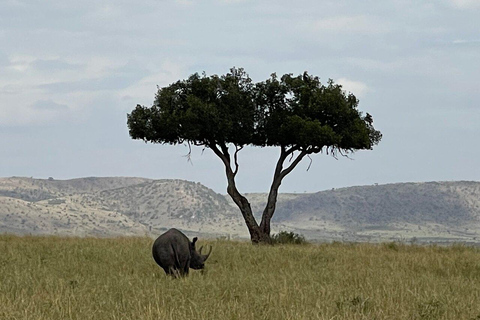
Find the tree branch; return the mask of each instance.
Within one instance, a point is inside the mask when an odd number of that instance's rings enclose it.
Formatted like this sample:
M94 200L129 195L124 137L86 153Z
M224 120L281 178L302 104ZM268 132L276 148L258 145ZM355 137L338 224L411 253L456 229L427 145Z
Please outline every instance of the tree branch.
M228 151L228 147L223 143L219 143L220 149L218 148L217 144L209 144L208 146L223 162L225 166L227 179L227 192L240 210L251 235L252 241L257 242L263 239L258 224L255 219L252 212L251 206L247 199L242 195L240 193L236 187L235 176L238 171L237 153L244 147L237 147L234 155L235 167L235 171L233 171L231 166L230 155Z
M211 142L208 146L222 161L224 163L227 173L227 178L231 173L233 176L233 170L232 172L230 161L230 157L227 149L222 148L222 151L221 152L218 148L216 144L212 143ZM223 151L227 153L225 154L222 152Z
M309 157L310 162L308 166L306 171L310 171L309 170L311 166L313 161L311 157L309 156L311 155L307 155L308 159Z
M235 177L237 173L239 168L238 161L238 152L242 150L244 146L239 146L235 145L236 149L235 154L234 152L234 157L235 169L233 173Z
M280 176L279 178L282 179L293 170L304 157L309 153L303 150L300 153L287 168L281 171Z
M187 159L187 163L188 161L193 167L193 163L191 157L192 150L190 141L187 141L187 146L188 144L189 151L184 157L188 158Z
M281 146L281 153L277 163L266 206L263 212L261 221L260 228L262 232L268 235L270 234L270 222L275 210L278 194L278 190L281 184L283 179L287 174L291 172L307 153L303 151L295 158L288 168L283 169L283 165L288 156L291 155L293 156L295 151L299 150L299 147L295 146L288 149L284 146Z

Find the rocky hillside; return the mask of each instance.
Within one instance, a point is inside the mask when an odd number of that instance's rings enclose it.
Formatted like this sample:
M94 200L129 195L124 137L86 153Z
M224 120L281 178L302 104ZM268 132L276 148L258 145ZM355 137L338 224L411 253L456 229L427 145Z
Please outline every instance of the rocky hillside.
M12 177L10 178L0 178L0 197L8 197L33 202L81 193L93 193L104 190L126 187L153 180L142 178L132 178L120 177L106 178L92 177L68 180L38 179L19 177Z
M222 234L221 227L226 228L230 232L245 232L244 227L225 198L202 185L191 182L178 180L154 180L139 178L89 178L58 181L52 179L46 180L14 177L0 179L0 232L27 234L52 234L110 236L156 234L173 226L189 231L207 233Z
M480 233L480 182L445 182L411 183L356 187L337 189L302 196L283 202L277 209L275 218L280 222L309 234L314 233L320 234L332 231L342 238L356 240L364 238L373 239L386 237L404 239L417 238L437 240L441 238L452 241L477 241Z
M0 178L0 232L24 234L49 234L109 236L136 235L156 235L171 227L177 227L188 233L214 236L248 237L247 229L238 210L228 196L223 196L200 184L181 180L155 180L140 178L86 178L60 181L13 177L15 178ZM383 241L400 240L417 241L480 242L480 182L449 182L409 183L334 189L313 194L280 194L272 227L275 233L282 230L300 233L311 239L353 241ZM260 217L265 205L266 194L247 194L256 217Z
M187 229L204 231L217 229L221 226L227 227L231 223L239 225L238 216L223 196L200 184L181 180L155 180L126 187L102 191L95 193L89 193L76 197L76 201L99 207L103 209L118 212L134 220L151 229L165 229L171 226L182 226Z

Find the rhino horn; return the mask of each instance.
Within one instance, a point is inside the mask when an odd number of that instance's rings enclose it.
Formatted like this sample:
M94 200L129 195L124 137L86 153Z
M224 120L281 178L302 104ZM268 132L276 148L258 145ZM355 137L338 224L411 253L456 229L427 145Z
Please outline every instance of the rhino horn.
M203 260L206 261L210 255L212 251L212 250L213 249L211 245L209 251L206 255L202 255ZM203 247L203 245L200 249L200 253L201 251L201 250Z

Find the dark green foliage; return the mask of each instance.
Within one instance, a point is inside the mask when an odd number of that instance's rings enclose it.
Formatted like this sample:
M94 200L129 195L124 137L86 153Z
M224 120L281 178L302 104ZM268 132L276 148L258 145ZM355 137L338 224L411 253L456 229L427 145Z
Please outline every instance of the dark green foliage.
M308 243L303 235L298 234L293 232L282 231L277 234L275 234L271 237L272 239L272 243L277 244L306 244Z
M368 114L364 117L357 109L358 101L353 94L347 94L342 90L342 86L329 80L327 86L321 84L319 78L311 76L305 73L294 78L291 74L286 74L279 80L274 73L267 81L257 84L256 101L260 111L261 123L259 129L264 135L262 140L266 146L297 146L301 150L308 150L314 153L321 151L325 147L333 151L352 151L358 149L370 149L381 140L381 135L379 131L375 131L372 125L373 121L372 117Z
M132 138L158 143L165 143L174 144L188 142L194 144L207 145L211 143L233 143L237 145L244 145L252 143L255 129L255 107L251 80L242 69L232 69L232 73L219 77L215 75L210 77L202 76L195 74L184 80L158 90L153 107L148 108L138 105L128 116L128 124Z
M208 146L231 143L237 146L251 145L293 147L297 150L318 153L325 148L333 152L347 152L362 149L370 149L381 140L381 133L373 128L373 119L368 113L364 116L357 110L358 100L353 94L346 94L339 85L330 80L327 85L321 84L319 78L311 76L307 73L294 77L289 73L278 79L274 73L268 80L254 84L244 70L234 68L224 76L210 76L194 74L188 78L158 89L153 107L137 106L128 117L128 126L132 138L158 143L176 144L185 142Z

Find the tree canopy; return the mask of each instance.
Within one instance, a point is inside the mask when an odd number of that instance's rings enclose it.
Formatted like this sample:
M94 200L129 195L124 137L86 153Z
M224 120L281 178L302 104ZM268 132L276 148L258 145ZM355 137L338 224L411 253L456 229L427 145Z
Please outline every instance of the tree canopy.
M157 143L177 144L187 142L195 145L232 144L239 146L249 145L258 146L280 146L313 153L321 152L323 148L346 153L361 149L370 149L381 140L381 134L373 128L373 118L367 113L364 117L357 108L359 101L352 93L347 94L340 85L329 80L327 85L322 85L318 77L310 76L307 72L295 77L288 73L279 79L274 73L268 80L254 84L243 69L232 69L230 73L220 77L216 75L210 76L194 74L187 79L178 81L166 87L159 88L152 107L137 106L128 117L128 124L132 138Z
M225 163L228 185L227 191L241 210L254 242L269 239L270 229L270 220L274 212L278 189L283 178L307 155L324 151L333 155L350 153L357 150L370 149L381 141L382 134L373 128L373 117L368 112L364 115L358 109L359 100L351 93L346 93L341 86L330 80L326 84L322 84L318 77L312 76L306 72L297 76L286 74L279 78L274 73L265 81L254 83L242 68L232 68L229 73L221 76L195 73L188 78L158 89L153 105L149 107L138 105L128 116L127 122L132 139L141 139L147 142L175 145L185 143L209 148ZM238 171L237 154L245 145L264 147L280 147L281 153L276 168L267 204L259 226L254 219L247 199L238 192L235 185L235 177ZM229 145L235 146L234 159L232 163ZM293 160L284 168L285 161L290 156Z

